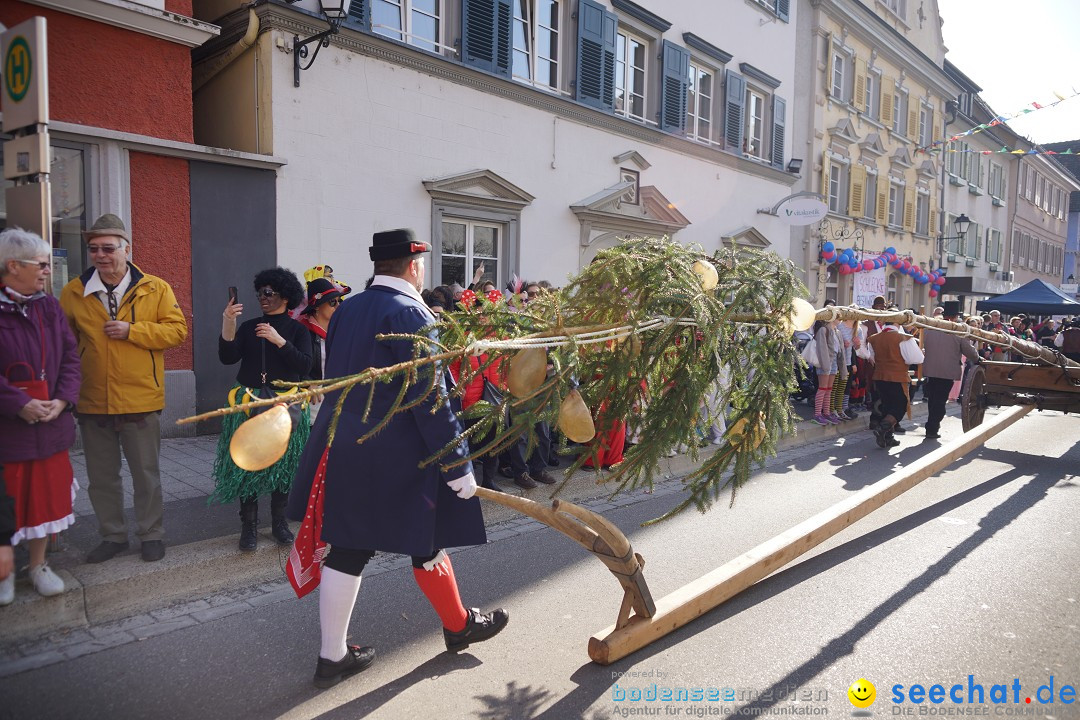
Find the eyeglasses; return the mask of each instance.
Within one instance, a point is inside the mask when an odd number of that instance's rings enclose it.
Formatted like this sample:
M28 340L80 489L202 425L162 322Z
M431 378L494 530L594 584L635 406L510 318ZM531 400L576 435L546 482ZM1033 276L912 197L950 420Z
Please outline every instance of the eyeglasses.
M527 294L528 297L531 298L539 297L541 293L539 290L537 291L528 291Z
M111 254L115 253L119 249L120 245L88 245L87 250L89 254L96 254L98 253Z
M24 260L21 259L16 262L28 265L36 265L39 270L43 271L51 268L51 263L48 261Z
M338 307L338 306L341 302L340 298L335 298L328 301L326 302L332 307Z
M279 296L278 292L270 288L264 288L257 290L258 297L269 298Z

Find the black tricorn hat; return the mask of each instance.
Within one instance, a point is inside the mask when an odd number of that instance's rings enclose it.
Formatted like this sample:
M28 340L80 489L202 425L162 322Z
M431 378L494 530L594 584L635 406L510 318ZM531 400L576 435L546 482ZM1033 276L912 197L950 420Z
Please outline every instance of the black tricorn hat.
M409 229L397 229L374 233L372 245L369 249L369 254L372 261L396 259L430 251L431 247L428 243L416 240L413 230Z

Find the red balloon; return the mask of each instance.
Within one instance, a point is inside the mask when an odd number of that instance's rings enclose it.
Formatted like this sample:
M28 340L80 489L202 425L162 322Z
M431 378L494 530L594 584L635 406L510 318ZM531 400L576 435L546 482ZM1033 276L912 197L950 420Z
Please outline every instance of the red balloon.
M932 298L937 297L938 295L938 291L934 289L930 289L928 295Z
M827 260L832 260L835 256L835 252L831 251L825 251L827 252L822 252L822 257Z
M946 283L946 278L943 276L939 276L934 280L934 284L940 286Z
M868 259L863 261L862 266L864 270L869 271L874 268L874 261Z

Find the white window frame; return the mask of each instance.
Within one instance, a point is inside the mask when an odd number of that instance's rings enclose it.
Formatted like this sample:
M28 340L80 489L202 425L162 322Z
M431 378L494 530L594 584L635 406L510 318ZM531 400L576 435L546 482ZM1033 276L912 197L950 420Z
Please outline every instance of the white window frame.
M441 54L445 50L453 50L443 44L446 23L445 0L435 0L438 16L433 16L427 12L413 7L413 0L372 0L371 6L372 28L373 32L428 51ZM437 37L433 40L413 34L414 25L413 20L414 13L434 18L437 23ZM399 10L400 28L375 23L376 8L382 6L396 6Z
M920 102L918 141L919 147L929 147L931 142L933 110L929 105L924 102Z
M455 281L467 287L475 270L477 256L474 251L475 241L475 232L477 228L487 228L496 230L498 238L497 242L496 257L480 256L485 265L485 278L494 281L498 287L504 270L502 265L506 261L507 249L507 227L503 223L446 215L441 220L443 226L449 224L465 225L465 252L464 256L446 252L444 244L440 249L438 258L439 266L438 276L440 284L448 285ZM443 262L446 257L465 257L464 279L444 277ZM445 238L444 232L439 236ZM490 266L493 260L494 267Z
M903 228L904 199L905 189L905 185L900 182L896 179L890 177L890 185L888 193L888 203L887 224L892 229L899 230Z
M771 95L747 83L744 101L745 124L744 131L744 152L751 157L761 160L769 160L769 137L771 126L769 115L768 102ZM760 115L756 116L753 111L753 103L755 99L760 101ZM755 152L753 145L755 140L759 146Z
M865 114L869 119L879 123L880 113L880 92L882 80L882 74L880 70L869 69L866 74L865 79L865 96L867 100Z
M649 92L649 79L650 43L648 39L621 25L617 30L616 41L615 114L640 122L647 123ZM629 62L631 42L639 43L643 48L644 65L640 69L642 75L642 92L639 96L632 91L633 83L633 73L640 70ZM631 113L632 102L628 102L627 97L641 97L641 116ZM621 41L623 47L622 51L618 50ZM619 96L620 89L626 94ZM623 107L618 107L621 99Z
M511 64L512 79L542 89L557 92L563 87L563 30L566 26L566 9L569 0L513 0L514 26L511 32L512 38L516 38L515 28L523 24L527 30L525 37L527 47L522 50L515 45L512 51L515 60ZM546 3L557 2L556 12L558 28L551 28L540 24L538 9L540 2ZM542 56L540 47L537 43L537 38L544 29L554 35L556 52L559 56L553 59ZM555 65L555 85L537 79L536 71L539 59ZM514 72L516 58L520 52L527 56L527 77ZM523 2L528 8L529 18L522 18L518 15Z
M907 129L909 101L910 101L908 90L897 85L894 90L893 124L890 129L896 135L902 137L906 137Z
M716 144L720 125L716 122L716 93L719 86L719 72L711 66L700 62L692 57L689 64L688 92L687 105L687 123L686 132L689 139L708 144ZM700 90L700 78L707 74L710 78L710 95L703 95ZM702 109L707 107L709 131L703 135L701 131Z
M852 100L849 88L852 84L849 79L854 70L852 56L845 50L839 47L833 47L833 75L829 80L829 93L831 97L841 102L848 103ZM837 84L839 81L839 90Z
M906 0L879 0L879 2L887 8L891 12L901 19L901 20L906 22Z
M878 173L868 168L866 174L866 183L864 195L864 218L875 221L877 217L876 209L877 203L877 193Z
M929 218L930 202L929 191L918 188L916 195L915 218L915 234L922 235L929 235Z

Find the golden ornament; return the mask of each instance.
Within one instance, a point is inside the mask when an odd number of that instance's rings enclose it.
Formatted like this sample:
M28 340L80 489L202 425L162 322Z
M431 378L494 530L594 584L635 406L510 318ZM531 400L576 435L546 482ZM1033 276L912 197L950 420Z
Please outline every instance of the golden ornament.
M579 443L586 443L591 441L596 433L593 419L589 410L577 389L572 389L565 398L559 410L558 427L569 440Z
M269 467L278 461L286 452L292 430L292 423L286 404L279 404L247 420L238 427L230 442L230 455L237 466L246 471L258 471Z
M511 360L507 381L508 388L513 395L519 398L524 398L529 396L541 386L545 380L547 372L547 354L545 348L528 348L519 351Z
M743 416L729 428L726 434L730 445L750 445L751 449L755 449L764 441L766 433L765 413L758 412L757 421L753 428L749 428L749 422L747 416Z
M718 273L714 265L710 262L700 260L696 260L692 267L694 273L698 275L703 289L707 292L717 288L719 281Z

